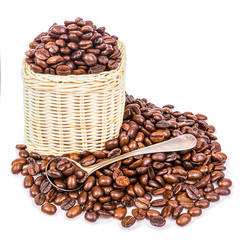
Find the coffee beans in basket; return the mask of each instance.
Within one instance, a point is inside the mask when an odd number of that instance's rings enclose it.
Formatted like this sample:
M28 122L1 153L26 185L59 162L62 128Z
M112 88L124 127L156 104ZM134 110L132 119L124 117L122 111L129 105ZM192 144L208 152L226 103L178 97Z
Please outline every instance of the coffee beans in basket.
M27 57L25 61L30 65L31 70L37 73L50 74L65 75L96 74L104 71L108 71L116 69L121 61L121 51L118 46L118 39L116 36L112 36L105 31L105 27L96 27L92 21L86 21L81 18L78 18L74 21L65 21L63 25L53 24L48 31L40 34L29 45L30 49L25 53Z
M66 154L62 156L78 161L85 167L125 153L176 137L182 134L189 133L194 135L197 139L197 144L194 149L180 152L146 154L128 158L97 171L93 175L86 177L84 172L76 169L68 160L62 160L57 163L51 162L48 172L57 188L74 189L78 183L83 184L83 188L77 191L65 192L53 187L45 177L45 168L49 161L57 157L52 155L44 156L28 151L26 146L22 144L15 146L19 151L19 157L12 162L12 173L16 174L21 173L24 177L23 187L27 188L36 205L40 206L42 211L49 215L55 214L58 209L65 211L68 218L78 217L84 211L85 219L90 222L96 222L101 218L118 219L123 227L129 228L139 221L149 221L150 226L163 227L171 219L175 220L177 225L182 226L189 224L191 220L201 215L204 210L222 197L230 194L231 180L226 177L224 172L226 169L225 164L227 157L221 150L221 146L214 134L215 128L207 123L206 115L175 111L172 105L166 105L160 108L144 99L135 99L127 94L123 124L118 138L107 141L104 150L93 152L86 151L79 153ZM61 28L57 27L55 32L65 32Z

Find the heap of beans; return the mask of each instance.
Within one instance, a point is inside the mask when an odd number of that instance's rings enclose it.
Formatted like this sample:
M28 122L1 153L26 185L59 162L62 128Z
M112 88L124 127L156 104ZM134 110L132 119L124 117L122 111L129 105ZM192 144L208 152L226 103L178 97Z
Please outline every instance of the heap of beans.
M56 23L51 26L48 31L40 34L29 45L30 49L25 53L27 57L25 61L30 65L31 70L37 73L64 75L96 74L108 70L112 70L117 68L121 60L121 52L118 45L118 39L116 36L112 36L105 31L105 27L101 27L97 28L92 21L85 21L81 18L78 18L74 21L65 21L63 25L57 25Z
M148 219L153 226L160 227L164 226L167 219L173 218L179 226L186 226L193 217L200 216L203 209L208 208L210 204L219 200L221 196L230 195L231 179L226 178L224 173L226 169L225 164L227 157L221 150L221 146L214 135L215 129L213 125L208 125L206 116L189 112L174 111L172 105L167 105L162 108L157 107L145 99L135 99L127 94L123 125L118 138L107 141L103 151L74 153L62 155L79 162L85 167L125 153L187 133L192 134L197 138L197 144L194 149L180 152L147 154L128 158L111 165L86 178L83 172L78 173L71 166L64 168L69 162L55 163L50 168L52 172L61 171L61 175L55 180L55 184L60 187L74 188L79 182L84 183L82 190L67 193L56 189L49 183L44 174L45 168L49 160L54 159L55 155L41 156L36 153L27 151L25 145L21 144L16 146L20 157L12 162L12 173L16 174L21 173L24 177L24 187L29 189L30 194L37 205L41 205L41 210L45 213L51 215L57 211L57 206L66 211L66 216L70 218L77 217L84 209L86 221L95 222L100 217L113 217L120 220L123 227L129 227L139 220Z

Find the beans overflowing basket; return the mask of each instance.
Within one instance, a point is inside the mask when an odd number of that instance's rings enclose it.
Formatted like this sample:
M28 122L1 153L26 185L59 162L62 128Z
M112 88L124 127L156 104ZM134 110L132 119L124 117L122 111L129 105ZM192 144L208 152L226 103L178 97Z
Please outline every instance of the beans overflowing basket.
M59 208L65 211L68 218L78 217L85 210L85 219L90 222L95 222L101 217L118 219L125 228L131 227L137 221L147 219L154 227L163 227L170 218L175 220L177 225L184 226L190 223L192 219L198 216L213 203L230 194L231 180L225 177L227 156L222 151L221 146L215 135L215 126L207 124L207 117L202 114L175 111L173 105L166 105L161 108L149 102L144 98L140 99L124 93L125 54L124 45L117 38L106 33L104 28L98 28L91 22L78 18L74 21L65 21L65 26L53 25L47 33L42 33L32 42L23 66L25 113L25 122L26 144L18 144L19 157L13 161L11 170L13 174L21 173L24 177L24 187L27 188L36 205L41 206L41 211L49 215L54 215ZM180 149L180 138L184 146L188 139L194 140L194 144ZM167 143L172 143L172 151L163 150ZM162 145L162 152L156 151L156 147Z

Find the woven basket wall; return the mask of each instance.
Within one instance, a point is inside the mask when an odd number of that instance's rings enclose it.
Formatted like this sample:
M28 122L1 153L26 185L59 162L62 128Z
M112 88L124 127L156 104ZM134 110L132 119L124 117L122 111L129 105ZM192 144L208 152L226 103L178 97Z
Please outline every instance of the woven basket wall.
M117 137L122 123L125 101L125 86L124 82L125 68L125 51L123 43L119 42L119 46L122 52L122 62L116 70L108 71L97 74L75 75L64 76L34 73L24 61L22 75L24 83L24 102L25 124L25 141L30 151L38 152L40 154L48 154L59 155L66 153L77 152L87 150L92 151L101 150L107 140Z

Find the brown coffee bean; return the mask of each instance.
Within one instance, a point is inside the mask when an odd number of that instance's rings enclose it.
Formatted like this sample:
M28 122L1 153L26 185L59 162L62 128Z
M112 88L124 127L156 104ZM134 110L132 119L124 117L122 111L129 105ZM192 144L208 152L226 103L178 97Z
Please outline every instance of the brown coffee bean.
M55 205L49 203L45 203L43 206L42 204L41 211L49 215L54 215L56 213L57 209L55 206Z
M225 178L221 178L220 181L219 179L217 183L219 187L231 187L232 185L232 181L229 179Z
M50 56L49 52L45 49L39 49L35 52L35 56L40 60L44 60L43 61L47 60Z
M128 177L124 176L118 176L115 180L116 184L121 187L128 187L126 186L130 185L130 181Z
M200 207L195 207L188 209L188 213L193 217L200 216L202 213L202 211Z
M231 190L227 187L216 187L218 188L214 188L216 189L213 191L219 195L225 196L230 194L231 192Z
M21 162L17 162L13 164L11 170L11 171L13 174L17 174L20 173L23 167L23 164Z
M92 211L89 211L85 213L85 219L90 222L96 222L99 217L97 213Z
M30 188L34 183L34 178L31 176L29 175L25 177L24 180L24 187L26 188Z
M156 216L158 217L154 217L150 219L150 222L153 226L157 227L161 227L165 225L166 223L165 217L164 219L162 216Z
M138 197L135 201L135 203L136 207L144 210L148 210L151 206L150 201L146 199L143 197Z
M76 205L72 207L66 212L66 216L69 218L73 218L81 214L82 213L82 209L81 206L77 205Z
M85 55L84 53L83 60L86 64L86 65L91 66L95 65L97 63L97 59L95 55L91 53L86 53Z
M187 225L191 220L191 215L188 213L184 213L182 214L178 217L176 221L177 225L182 226L180 227Z
M179 215L180 215L183 210L184 207L182 205L178 205L174 210L173 208L172 217L173 219L177 219Z
M46 194L40 193L36 195L34 199L35 204L38 205L42 205L45 201L46 198L45 195Z
M61 65L56 68L56 73L59 75L70 75L72 71L70 67L66 65Z
M211 202L215 202L219 200L220 198L218 194L214 192L208 192L210 193L206 193L204 196L204 198Z
M61 202L61 204L60 205L63 211L64 210L68 210L75 205L76 200L70 197L69 197L65 199Z
M121 222L121 225L126 228L129 228L130 227L135 223L136 219L132 216L127 216L123 218Z
M76 175L70 175L72 176L68 176L66 181L67 187L67 188L71 190L76 188L77 186L77 179Z
M147 219L151 219L151 218L160 216L160 212L156 210L150 209L146 211L146 217Z
M127 212L127 211L126 207L118 206L120 207L117 207L114 211L113 216L118 219L121 220L126 216Z
M110 186L112 183L112 178L108 176L101 176L98 180L99 185L102 186Z
M31 162L28 166L28 173L33 176L39 173L40 171L40 167L38 163L36 162Z
M210 202L206 199L201 199L197 201L193 204L197 207L204 208L208 208L210 206Z
M39 186L38 186L34 184L30 187L29 191L30 195L30 196L34 198L36 195L40 193Z

